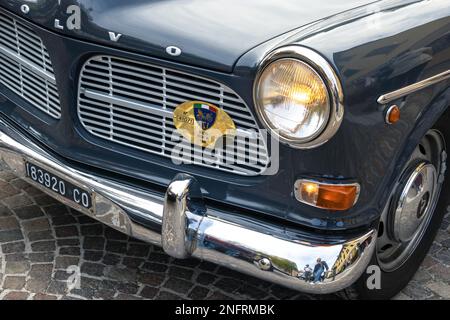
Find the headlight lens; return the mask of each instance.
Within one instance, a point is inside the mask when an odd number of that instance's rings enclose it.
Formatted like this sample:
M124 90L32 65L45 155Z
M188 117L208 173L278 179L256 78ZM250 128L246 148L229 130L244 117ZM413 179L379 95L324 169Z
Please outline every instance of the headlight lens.
M312 140L322 133L327 125L330 115L330 101L327 86L317 72L307 64L302 61L291 58L282 58L271 63L262 71L257 84L255 98L259 114L268 127L273 130L278 130L278 135L283 139L296 143L307 142Z

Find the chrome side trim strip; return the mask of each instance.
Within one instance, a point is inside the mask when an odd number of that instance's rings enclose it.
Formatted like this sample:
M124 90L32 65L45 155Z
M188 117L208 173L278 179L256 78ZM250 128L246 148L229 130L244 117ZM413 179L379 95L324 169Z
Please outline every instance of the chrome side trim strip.
M377 100L378 103L383 105L405 96L433 85L446 80L450 78L450 69L444 72L407 86L392 92L381 95Z
M17 62L32 72L43 78L53 84L56 84L56 80L54 76L48 72L36 66L31 62L23 58L17 54L12 51L1 45L0 46L0 52Z
M263 223L254 218L241 218L235 215L230 219L231 214L206 207L201 195L201 189L196 179L186 174L178 174L172 181L167 190L165 197L144 189L135 187L76 169L54 157L12 126L0 119L0 158L9 170L47 194L103 223L129 235L150 243L162 246L167 253L178 258L194 257L219 264L264 280L273 282L296 290L318 294L338 291L350 285L359 278L367 266L374 252L376 241L376 229L371 229L356 237L332 239L327 237L304 233L278 225ZM59 196L50 190L26 177L26 173L24 161L30 161L78 186L93 193L93 210L84 209L75 203ZM311 279L311 272L302 273L307 263L313 267L318 257L327 262L329 269L315 284ZM162 235L132 221L127 214L131 212L138 214L162 225Z

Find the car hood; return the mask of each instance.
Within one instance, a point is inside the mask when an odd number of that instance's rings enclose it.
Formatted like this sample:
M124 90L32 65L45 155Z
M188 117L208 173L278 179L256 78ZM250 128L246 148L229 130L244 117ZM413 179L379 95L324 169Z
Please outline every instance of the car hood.
M199 0L82 0L75 1L57 0L26 0L22 1L0 0L1 4L29 19L55 31L83 39L94 41L166 59L225 72L230 72L240 56L257 45L294 29L374 1L364 0L330 0L326 1L292 0L277 1L269 0L229 0L225 1ZM67 25L67 21L74 11L69 6L77 3L81 11L80 27L71 28ZM179 56L170 56L165 49L170 46L174 46L182 50ZM26 14L21 13L20 6L26 2L31 10ZM111 41L110 32L114 38L120 37L117 42ZM59 22L55 28L55 18ZM70 22L74 25L73 18Z

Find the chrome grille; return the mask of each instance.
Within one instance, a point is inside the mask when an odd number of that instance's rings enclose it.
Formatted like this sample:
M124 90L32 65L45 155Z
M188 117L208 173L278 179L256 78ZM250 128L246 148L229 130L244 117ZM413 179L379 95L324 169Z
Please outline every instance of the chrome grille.
M192 151L188 161L183 157L184 163L196 164L242 175L259 175L266 169L269 159L265 141L259 132L255 119L244 102L234 91L222 84L190 74L145 63L109 56L95 56L86 62L82 69L79 82L78 113L81 123L91 134L123 145L177 160L175 148L188 148ZM206 163L199 154L206 149L191 144L183 140L174 127L173 118L173 111L181 102L199 100L213 104L223 109L233 118L240 138L227 143L226 147L211 151L215 156L214 161Z
M0 83L12 91L26 100L35 107L55 118L59 119L61 115L61 111L53 67L48 52L41 39L37 36L35 32L19 21L0 12Z

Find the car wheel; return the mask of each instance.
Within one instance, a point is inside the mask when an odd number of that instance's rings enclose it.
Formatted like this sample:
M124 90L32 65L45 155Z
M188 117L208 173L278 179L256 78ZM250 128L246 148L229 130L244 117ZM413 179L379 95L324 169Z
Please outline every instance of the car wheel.
M448 122L440 121L441 125L437 125L426 134L417 146L403 169L401 176L380 219L376 249L370 263L373 267L368 272L363 274L355 284L342 292L345 298L356 299L389 299L399 293L409 282L421 264L432 244L449 204L450 187L446 162L447 158L445 137L448 137ZM379 274L379 279L374 278L375 273Z

